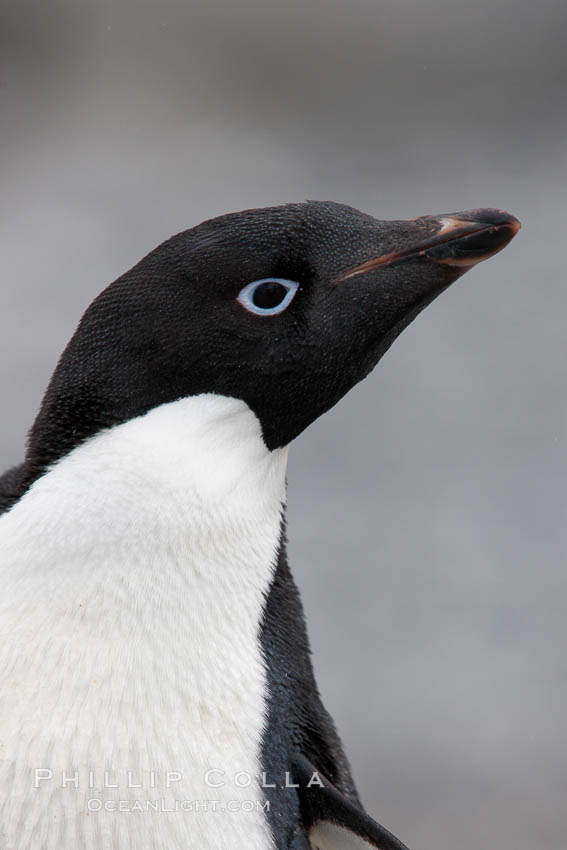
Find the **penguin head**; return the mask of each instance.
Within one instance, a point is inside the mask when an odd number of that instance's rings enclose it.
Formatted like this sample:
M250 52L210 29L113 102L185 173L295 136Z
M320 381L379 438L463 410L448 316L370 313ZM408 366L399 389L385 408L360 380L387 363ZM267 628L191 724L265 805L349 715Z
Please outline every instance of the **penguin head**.
M329 202L308 202L234 213L207 221L166 241L100 294L87 310L56 369L30 437L29 451L35 467L50 463L95 432L138 416L161 404L205 392L242 399L257 414L268 449L286 445L371 371L394 340L421 310L472 265L504 248L520 227L518 220L499 210L483 210L402 221L381 221L347 206Z

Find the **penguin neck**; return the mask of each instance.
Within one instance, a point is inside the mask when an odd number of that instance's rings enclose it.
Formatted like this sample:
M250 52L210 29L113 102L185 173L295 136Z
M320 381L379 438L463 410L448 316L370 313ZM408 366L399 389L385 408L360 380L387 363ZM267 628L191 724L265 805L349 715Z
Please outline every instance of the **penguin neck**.
M88 561L97 560L101 565L120 560L120 552L136 553L144 569L144 553L181 543L187 554L187 569L197 568L198 551L217 551L222 542L229 549L245 539L253 550L265 536L275 537L267 553L269 563L274 564L280 535L279 528L284 505L287 447L269 452L263 441L260 423L247 405L238 399L205 394L164 404L139 417L107 429L81 444L43 473L5 517L16 536L20 527L25 538L14 548L21 564L41 563L42 574L64 572L64 565L71 564L77 577ZM188 556L194 551L196 562ZM33 514L33 523L26 522Z

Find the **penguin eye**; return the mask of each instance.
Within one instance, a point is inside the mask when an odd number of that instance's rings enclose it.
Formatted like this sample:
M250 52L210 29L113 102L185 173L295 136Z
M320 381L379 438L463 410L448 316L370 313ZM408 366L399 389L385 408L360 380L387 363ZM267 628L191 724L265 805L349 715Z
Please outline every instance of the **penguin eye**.
M248 311L258 315L275 315L286 309L292 301L299 286L298 282L277 278L266 278L251 283L245 286L240 292L237 299Z

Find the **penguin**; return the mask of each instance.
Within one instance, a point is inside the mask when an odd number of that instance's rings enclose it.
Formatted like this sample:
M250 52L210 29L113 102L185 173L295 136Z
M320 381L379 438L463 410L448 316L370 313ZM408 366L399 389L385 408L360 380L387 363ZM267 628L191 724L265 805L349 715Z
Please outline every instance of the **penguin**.
M362 807L338 734L316 688L301 601L286 558L286 462L290 443L371 371L396 338L418 313L468 269L506 247L521 224L504 210L486 209L400 221L379 220L341 203L310 201L222 215L171 237L105 289L87 309L57 365L28 438L25 460L0 478L0 682L0 846L5 850L398 850L405 847Z

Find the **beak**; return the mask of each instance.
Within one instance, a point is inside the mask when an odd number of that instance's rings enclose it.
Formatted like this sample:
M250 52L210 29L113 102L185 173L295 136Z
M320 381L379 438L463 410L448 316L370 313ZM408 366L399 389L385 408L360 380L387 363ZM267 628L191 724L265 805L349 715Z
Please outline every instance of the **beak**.
M476 264L492 256L504 248L519 231L521 224L515 217L504 211L495 209L478 209L445 215L424 216L404 224L411 225L411 234L407 234L403 246L367 261L343 274L338 282L402 261L418 258L424 261L453 267L457 277Z

